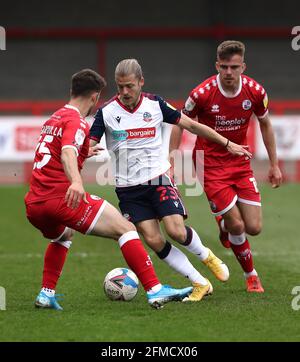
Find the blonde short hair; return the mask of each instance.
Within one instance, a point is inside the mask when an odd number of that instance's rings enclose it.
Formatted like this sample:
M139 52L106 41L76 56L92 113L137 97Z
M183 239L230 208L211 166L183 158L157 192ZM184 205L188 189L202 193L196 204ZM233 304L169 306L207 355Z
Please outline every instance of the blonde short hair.
M115 70L115 78L120 77L127 76L133 74L134 74L137 79L141 79L143 76L142 69L140 65L137 60L132 58L133 59L125 59L119 62Z

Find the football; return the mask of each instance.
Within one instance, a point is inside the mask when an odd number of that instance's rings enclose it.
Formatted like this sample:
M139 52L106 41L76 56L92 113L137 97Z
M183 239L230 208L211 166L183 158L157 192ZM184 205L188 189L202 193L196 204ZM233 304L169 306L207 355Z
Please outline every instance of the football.
M105 278L103 283L104 291L107 297L112 300L129 301L133 299L136 295L138 291L138 286L139 282L137 277L134 272L129 269L125 268L115 268L108 273Z

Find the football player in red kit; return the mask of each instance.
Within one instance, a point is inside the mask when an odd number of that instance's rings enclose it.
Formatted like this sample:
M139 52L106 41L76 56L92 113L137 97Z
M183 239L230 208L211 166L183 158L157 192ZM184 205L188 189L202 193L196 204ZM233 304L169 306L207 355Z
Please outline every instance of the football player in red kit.
M278 164L274 134L268 112L268 97L263 87L254 80L242 74L246 68L244 61L245 45L238 41L225 41L218 46L216 67L218 74L209 78L192 90L184 106L183 113L192 118L198 118L198 122L208 125L230 141L243 145L247 144L246 137L249 121L253 113L258 119L263 139L270 160L269 179L273 188L279 187L282 181L282 176ZM193 152L193 160L196 167L196 154L198 149L204 151L204 189L212 211L216 218L220 229L220 239L225 248L231 248L245 273L247 292L265 292L254 266L250 246L246 235L256 235L260 233L262 226L261 197L251 168L249 159L234 156L217 144L203 138L197 138ZM179 148L182 130L178 127L173 127L170 143L170 151Z
M97 73L89 69L85 69L73 75L71 87L71 99L67 104L52 115L45 123L42 128L39 141L36 148L33 169L30 184L30 189L25 198L26 210L28 220L43 233L44 237L51 240L45 253L42 288L35 302L36 307L62 310L55 297L55 289L63 267L73 234L73 229L82 233L111 238L117 240L127 264L137 275L147 294L147 298L150 305L159 309L164 303L184 298L191 292L192 288L174 289L168 286L162 286L156 275L150 258L144 248L134 225L128 221L119 213L117 209L101 198L85 192L80 173L84 160L88 157L89 147L89 126L84 117L89 115L98 101L101 91L106 84L104 79Z

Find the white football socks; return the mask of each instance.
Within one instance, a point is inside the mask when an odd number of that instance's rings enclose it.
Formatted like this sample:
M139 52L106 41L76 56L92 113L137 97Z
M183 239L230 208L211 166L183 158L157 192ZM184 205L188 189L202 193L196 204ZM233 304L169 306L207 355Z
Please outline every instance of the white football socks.
M246 279L251 276L258 276L258 274L254 268L251 272L247 273L245 271L244 275Z
M187 250L194 254L202 261L206 259L207 259L208 255L209 255L209 251L202 243L200 238L194 229L190 227L186 227L186 229L190 229L192 232L192 237L190 243L187 245L183 245Z
M230 232L228 236L229 238L229 240L232 244L237 245L242 245L246 240L246 235L244 231L242 234L238 235L232 235Z
M162 285L160 284L158 284L154 286L146 292L149 294L154 294L158 292L162 287Z
M198 283L202 285L206 285L207 283L206 279L196 270L187 257L183 252L176 247L174 245L170 244L171 246L170 250L167 256L161 259L165 262L172 268L179 273L186 277L193 283Z

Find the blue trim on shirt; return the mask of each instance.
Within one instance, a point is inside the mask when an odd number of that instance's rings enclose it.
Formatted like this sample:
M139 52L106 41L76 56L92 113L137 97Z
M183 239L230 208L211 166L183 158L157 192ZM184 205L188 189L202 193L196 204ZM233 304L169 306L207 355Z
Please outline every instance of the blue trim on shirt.
M177 110L170 107L164 99L159 96L156 96L160 106L163 116L163 121L170 124L176 124L178 123L178 119L180 119L181 115L181 113Z
M90 130L90 138L100 141L101 138L105 132L105 126L103 116L103 112L102 108L99 108L95 116L93 124Z

